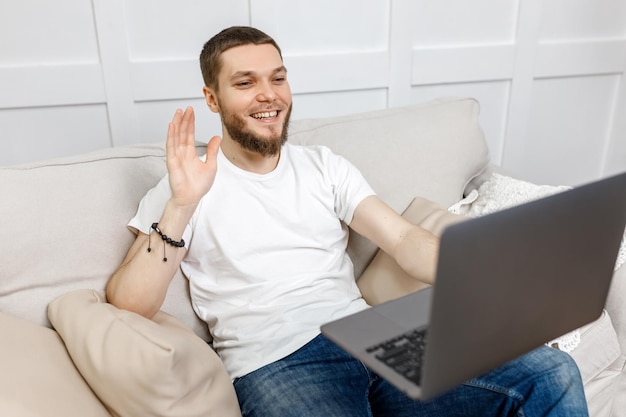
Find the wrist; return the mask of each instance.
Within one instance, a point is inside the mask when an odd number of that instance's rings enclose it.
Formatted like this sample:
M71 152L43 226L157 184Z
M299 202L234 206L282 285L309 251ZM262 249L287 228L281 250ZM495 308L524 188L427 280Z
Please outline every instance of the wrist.
M177 241L168 236L159 229L157 221L151 225L151 232L153 230L162 238L163 242L175 248L180 248L185 246L184 240ZM147 252L149 253L152 251L151 240L152 233L148 234L148 245ZM167 262L168 260L166 255L165 244L163 247L163 262Z
M159 228L174 240L180 240L185 229L196 209L197 205L189 206L183 206L179 205L172 199L167 201L163 214L160 219L158 219Z

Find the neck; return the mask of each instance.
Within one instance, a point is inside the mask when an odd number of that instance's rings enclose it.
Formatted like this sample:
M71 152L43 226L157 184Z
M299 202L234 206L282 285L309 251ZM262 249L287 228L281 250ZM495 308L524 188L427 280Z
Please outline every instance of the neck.
M278 154L270 156L264 156L258 153L250 151L241 147L241 145L225 135L221 144L222 151L227 159L237 167L250 172L258 174L266 174L274 170L276 167L280 158L280 151Z

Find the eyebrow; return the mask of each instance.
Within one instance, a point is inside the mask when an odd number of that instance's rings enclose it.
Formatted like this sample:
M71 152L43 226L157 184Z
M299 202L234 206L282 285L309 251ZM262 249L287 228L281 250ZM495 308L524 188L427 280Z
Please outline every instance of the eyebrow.
M250 76L256 74L256 71L249 70L245 70L243 71L238 71L233 74L229 79L233 80L237 78ZM287 70L284 65L274 69L271 74L271 75L275 75L276 73L285 72L286 74Z

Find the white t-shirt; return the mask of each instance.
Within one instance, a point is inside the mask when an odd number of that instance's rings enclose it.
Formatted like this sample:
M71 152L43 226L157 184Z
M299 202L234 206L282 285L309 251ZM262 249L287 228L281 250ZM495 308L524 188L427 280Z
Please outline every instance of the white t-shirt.
M191 296L194 310L208 325L214 340L214 346L233 379L289 355L319 334L319 327L327 322L367 308L355 282L352 262L346 252L348 236L347 227L358 204L374 192L356 168L345 159L320 146L299 146L284 144L278 166L271 173L260 175L243 170L230 163L220 150L218 157L218 171L212 188L202 199L183 235L188 251L180 267L190 281ZM136 215L128 225L148 234L151 224L159 219L170 193L167 176L143 198Z

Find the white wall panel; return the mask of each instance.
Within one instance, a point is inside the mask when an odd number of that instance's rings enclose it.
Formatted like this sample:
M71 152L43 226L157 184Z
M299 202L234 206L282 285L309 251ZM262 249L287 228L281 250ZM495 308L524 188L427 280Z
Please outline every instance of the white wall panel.
M101 68L96 64L73 64L51 65L44 64L38 65L0 67L0 108L9 108L32 107L79 104L102 103L105 99L105 91Z
M626 0L332 0L311 2L287 0L108 0L0 1L0 36L12 42L0 42L0 119L5 134L0 143L6 150L0 163L6 164L131 143L162 141L175 108L193 105L196 110L198 139L205 140L220 131L219 117L208 110L204 104L198 58L202 45L209 37L226 26L252 24L274 36L281 46L295 99L293 118L322 117L410 104L441 96L474 96L481 102L481 120L493 160L510 171L539 182L573 184L626 169L626 19ZM74 130L67 123L73 114L80 118ZM577 120L568 124L573 113ZM21 140L8 144L16 136Z
M516 51L513 45L498 44L494 45L487 45L463 47L428 48L417 48L413 50L413 60L412 85L418 85L448 83L472 81L501 80L512 79L514 71Z
M545 41L583 39L604 39L626 36L626 3L619 0L550 0L544 2L542 17L543 22L540 39Z
M141 142L150 143L165 143L169 123L173 117L177 108L184 109L188 106L193 106L196 119L196 139L200 141L208 141L213 135L221 135L221 124L218 115L211 112L206 105L203 98L190 99L142 102L137 104L137 111L140 129L140 134Z
M285 55L319 55L349 53L356 51L386 50L388 46L390 0L326 0L306 1L280 0L251 0L251 24L269 33L278 40Z
M385 89L373 89L371 90L363 90L344 92L333 92L310 94L294 95L293 102L292 120L319 117L328 117L345 115L353 113L384 109L387 102Z
M247 0L203 0L126 0L125 3L130 61L149 61L189 59L197 60L203 45L208 39L223 28L234 25L249 25L249 9Z
M202 94L203 82L198 59L190 59L131 62L129 66L132 88L132 99L137 102L146 101L163 100L187 98L199 98Z
M93 63L98 62L98 50L91 2L82 0L57 0L53 1L27 0L14 1L2 0L0 9L0 66L20 66L31 65L71 63Z
M92 4L81 0L59 0L51 3L35 0L25 0L18 2L1 1L0 10L0 114L0 124L4 133L0 138L0 164L13 164L89 151L112 145L106 107L102 104L106 97L100 64L99 50Z
M487 0L439 0L435 1L423 0L417 0L416 14L412 16L415 24L415 29L413 35L413 44L416 48L427 47L435 47L500 43L512 43L514 40L517 15L517 1Z
M38 107L23 109L5 109L0 112L0 124L4 133L0 139L2 146L0 154L0 165L18 164L81 153L109 147L111 143L105 105L79 105L72 106Z
M538 43L535 70L534 75L538 78L579 75L620 73L624 71L626 54L626 38L616 40L595 40L547 42Z
M285 65L288 69L288 77L293 93L311 93L333 91L343 91L386 87L388 82L388 54L384 52L353 52L349 54L335 54L311 56L305 55L284 55Z
M563 183L574 185L608 175L607 160L613 154L608 149L624 149L613 141L624 141L615 135L618 90L625 80L626 61L624 9L626 2L611 0L592 1L582 0L554 0L543 2L533 1L520 3L520 25L517 40L519 54L514 77L503 159L505 166L531 180L546 183ZM626 159L617 164L626 171ZM621 169L612 164L613 171ZM542 17L533 20L532 15Z
M617 76L598 76L596 77L545 79L536 83L529 121L529 127L523 150L518 156L523 167L533 167L525 171L530 180L551 183L581 183L602 175L602 160L609 142L610 128L618 81Z

